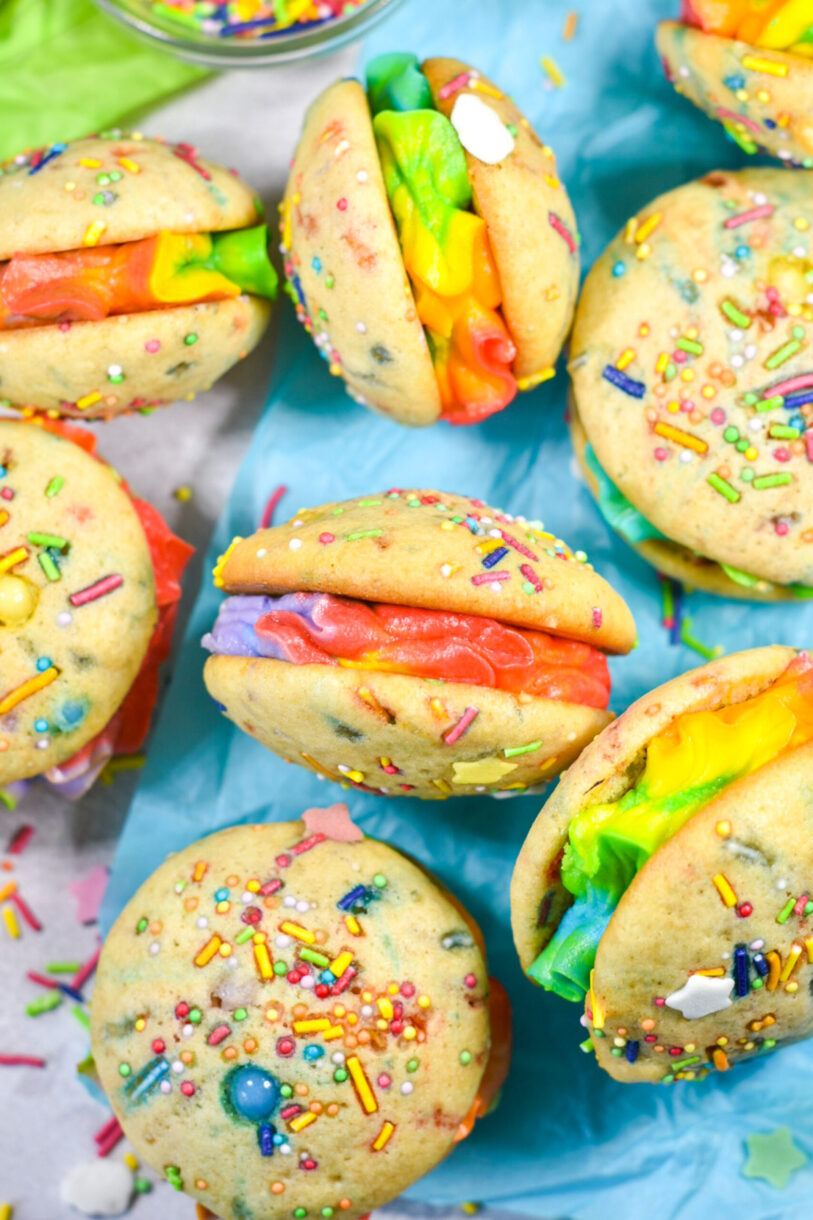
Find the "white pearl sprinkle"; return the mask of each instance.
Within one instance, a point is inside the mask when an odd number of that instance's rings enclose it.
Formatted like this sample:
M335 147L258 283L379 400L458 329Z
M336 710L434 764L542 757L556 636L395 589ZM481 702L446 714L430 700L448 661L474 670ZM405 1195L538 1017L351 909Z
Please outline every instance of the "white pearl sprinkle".
M176 1060L171 1066L171 1070L176 1074L181 1074L184 1070L184 1066L182 1062Z
M403 1095L407 1095L411 1094L414 1090L414 1086L411 1082L407 1081L401 1085L400 1090Z
M160 952L160 947L161 947L159 942L152 942L149 947L149 954L155 956Z
M167 1094L171 1092L171 1085L169 1081L165 1080L160 1083L160 1090L163 1094Z
M289 550L295 551L301 548L302 544L301 539L295 538L290 540L289 545Z
M260 559L266 556L267 552L267 548L258 548L256 554L256 558Z
M197 919L196 924L199 929L204 929L208 927L209 922L208 917L202 916Z
M297 912L302 913L307 913L310 909L310 903L305 900L300 900L295 903Z
M283 906L291 908L296 907L297 901L295 897L291 895L286 895L283 900Z
M291 942L291 938L284 934L280 934L275 939L275 943L278 948L286 948L290 946Z

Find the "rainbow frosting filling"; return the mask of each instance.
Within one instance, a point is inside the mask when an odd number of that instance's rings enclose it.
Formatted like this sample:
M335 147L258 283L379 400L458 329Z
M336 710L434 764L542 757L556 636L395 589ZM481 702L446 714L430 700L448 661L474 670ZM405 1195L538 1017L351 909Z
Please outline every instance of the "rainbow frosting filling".
M430 87L413 54L387 54L372 60L367 71L367 90L373 116L373 127L389 202L395 220L404 261L413 288L417 311L427 338L440 393L443 417L455 424L475 423L507 406L517 394L517 384L511 369L517 351L500 312L502 291L484 220L475 214L465 154L452 122L434 108Z
M213 631L202 638L203 647L218 655L267 658L302 665L318 664L409 675L441 681L471 684L534 697L553 699L604 709L609 702L610 680L605 655L590 645L475 615L366 602L320 593L297 592L276 597L257 595L231 596L222 603Z
M260 225L230 232L179 234L165 231L138 241L45 254L16 254L0 266L0 330L67 322L98 321L110 316L229 299L247 292L274 300L278 279L268 257L266 226Z
M717 35L745 42L753 46L775 50L785 50L795 54L813 56L813 17L810 0L683 0L682 20L687 24Z
M759 695L717 710L684 713L648 743L643 770L634 785L615 802L585 806L571 821L561 866L561 882L576 900L566 912L550 942L532 965L528 975L541 985L568 1000L582 1001L588 989L599 942L621 897L645 862L682 828L685 823L731 785L790 750L813 740L813 661L806 654L795 659L780 678Z

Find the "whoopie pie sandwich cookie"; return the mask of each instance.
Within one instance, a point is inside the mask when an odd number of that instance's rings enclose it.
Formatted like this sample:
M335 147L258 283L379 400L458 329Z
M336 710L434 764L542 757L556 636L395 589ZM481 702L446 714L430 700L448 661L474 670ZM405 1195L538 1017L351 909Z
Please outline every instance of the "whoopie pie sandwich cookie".
M267 254L267 235L258 198L236 175L201 158L189 144L171 145L118 132L107 137L76 140L12 159L0 166L0 403L66 417L102 418L162 405L203 391L256 345L267 323L278 281Z
M808 0L683 0L681 22L665 21L658 26L656 42L668 78L678 92L721 123L735 142L749 154L763 150L792 164L813 167L813 8Z
M813 1033L813 900L813 841L810 830L813 786L813 658L778 645L735 654L683 674L638 700L588 746L564 777L532 827L516 863L511 890L513 934L522 966L531 981L585 1006L585 1023L600 1066L620 1081L664 1082L699 1078Z
M301 511L290 523L235 540L215 570L215 583L229 594L204 645L212 654L203 671L208 690L228 717L276 754L338 782L372 792L437 799L480 792L521 791L558 773L609 720L610 681L605 652L624 653L634 645L635 627L626 603L585 561L540 525L490 508L482 502L436 491L393 491Z
M608 522L658 570L701 589L734 597L780 600L813 596L813 364L810 293L813 264L807 234L813 222L813 173L753 168L742 172L716 172L661 196L631 219L591 269L579 304L571 347L573 441L590 485Z
M360 1217L394 1197L443 1159L496 1099L510 1060L510 1011L504 990L488 979L481 933L463 908L423 869L386 844L363 836L350 820L346 805L306 810L301 821L235 827L212 835L170 857L139 890L114 925L102 950L91 1006L92 1051L101 1081L127 1137L145 1161L224 1220Z
M281 233L289 295L323 357L359 402L406 425L429 425L441 417L455 424L475 423L506 407L517 393L549 378L570 325L579 283L578 240L572 207L557 174L553 151L542 143L511 100L476 70L453 58L432 58L419 65L415 55L383 54L370 63L365 86L352 78L339 81L322 93L309 108L282 206Z
M95 438L82 429L51 423L1 419L0 424L0 788L39 776L70 798L83 794L112 755L136 753L144 741L157 695L159 666L168 654L180 591L179 581L193 549L173 535L156 510L132 494L113 469L95 455Z

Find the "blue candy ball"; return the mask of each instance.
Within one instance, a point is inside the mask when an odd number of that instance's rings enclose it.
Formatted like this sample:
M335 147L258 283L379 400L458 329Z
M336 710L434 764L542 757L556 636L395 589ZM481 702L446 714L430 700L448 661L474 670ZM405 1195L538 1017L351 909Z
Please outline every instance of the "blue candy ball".
M237 1069L233 1074L230 1081L231 1100L238 1113L243 1117L252 1121L260 1122L268 1119L278 1104L280 1092L278 1083L273 1076L261 1068L250 1066L244 1066Z

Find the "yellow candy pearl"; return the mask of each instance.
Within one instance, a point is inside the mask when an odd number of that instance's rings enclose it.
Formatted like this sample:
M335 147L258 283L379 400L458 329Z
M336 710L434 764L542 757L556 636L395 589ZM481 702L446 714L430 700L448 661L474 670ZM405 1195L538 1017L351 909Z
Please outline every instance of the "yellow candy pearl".
M39 592L36 586L24 578L11 574L0 575L0 627L19 627L26 623L34 613L38 602Z

